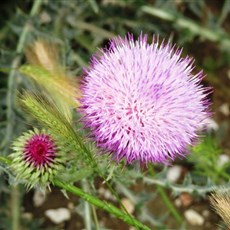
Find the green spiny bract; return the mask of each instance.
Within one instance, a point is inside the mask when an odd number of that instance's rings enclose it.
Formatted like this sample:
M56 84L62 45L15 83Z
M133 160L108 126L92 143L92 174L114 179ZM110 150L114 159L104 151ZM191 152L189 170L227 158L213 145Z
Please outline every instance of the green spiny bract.
M33 128L35 129L24 133L14 141L12 146L13 152L10 156L12 160L10 167L15 175L17 180L25 183L27 188L30 189L36 186L43 188L48 187L58 173L63 170L66 158L66 154L65 150L55 137L51 133L44 129L40 130Z

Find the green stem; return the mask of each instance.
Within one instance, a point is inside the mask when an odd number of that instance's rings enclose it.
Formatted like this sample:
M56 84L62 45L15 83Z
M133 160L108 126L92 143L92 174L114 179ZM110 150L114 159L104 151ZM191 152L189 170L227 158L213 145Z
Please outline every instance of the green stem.
M20 212L21 214L20 207L20 191L19 186L13 186L11 190L11 209L12 225L12 230L19 230L20 228Z
M166 206L176 220L179 224L181 224L183 220L179 213L173 205L172 203L166 194L164 190L160 185L156 185L157 189L158 192ZM152 167L150 164L149 169L149 171L151 176L154 176L154 172Z
M161 197L166 206L171 213L178 223L182 223L183 219L182 218L171 202L166 194L164 190L161 186L157 185L156 188L157 186L157 191Z
M103 201L89 194L84 192L84 191L77 187L69 184L65 184L65 183L60 181L56 179L53 183L54 183L54 185L58 187L74 194L78 196L97 207L102 209L116 216L116 217L121 219L128 224L136 227L137 229L150 230L150 228L140 222L132 217L128 215L112 204L105 201Z
M95 206L92 206L92 211L94 219L95 225L96 230L100 230L100 229L97 216L96 210Z
M91 219L90 204L88 202L84 201L84 215L83 219L84 219L85 226L87 230L91 230L92 229L91 222L92 222ZM88 192L89 189L86 179L83 179L82 182L82 187L84 190L84 191Z
M62 182L57 179L56 178L53 182L54 185L58 187L74 194L80 197L86 201L97 207L102 209L114 215L118 218L122 219L125 222L132 226L134 226L138 229L146 230L150 230L150 228L140 222L133 217L122 211L118 208L116 207L112 204L105 201L103 201L85 192L79 188L75 186ZM11 163L11 159L10 161L7 157L0 156L0 161L8 165Z
M99 168L96 161L93 156L92 152L84 142L81 136L77 133L75 131L72 126L58 110L55 104L50 104L45 101L40 100L38 97L31 95L25 93L21 100L25 107L33 116L47 127L53 130L54 133L57 133L57 135L62 135L62 137L67 139L72 142L71 145L75 148L77 153L81 149L82 156L85 156L86 163L90 165L94 170L103 180L109 189L116 198L122 208L126 213L126 214L131 216L127 211L117 194L111 186ZM49 119L45 119L45 117L49 117ZM50 120L54 120L54 122L50 122ZM62 133L62 129L64 130Z
M192 184L190 185L185 186L183 185L175 185L168 182L170 181L163 179L155 179L151 177L149 177L143 176L142 178L144 183L149 184L149 185L152 184L158 185L162 187L170 189L175 193L179 193L186 192L191 194L195 192L199 194L200 196L205 195L208 193L212 192L221 188L221 185L214 185L200 186ZM230 188L230 183L227 183L226 186Z

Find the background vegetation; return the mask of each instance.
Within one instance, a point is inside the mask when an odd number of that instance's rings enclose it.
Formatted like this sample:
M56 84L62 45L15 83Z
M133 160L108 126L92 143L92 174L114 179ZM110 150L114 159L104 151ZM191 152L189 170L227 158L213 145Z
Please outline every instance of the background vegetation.
M228 159L230 155L230 70L229 66L230 60L230 0L212 0L88 0L12 0L1 3L0 28L0 69L0 152L4 157L10 153L10 145L14 139L30 126L32 121L26 120L17 103L16 97L19 90L32 87L27 79L17 71L18 67L25 62L24 49L32 41L37 38L42 37L59 43L62 50L62 61L70 74L80 79L83 67L87 66L91 55L100 47L104 47L111 38L117 35L124 35L130 32L137 36L141 32L151 35L159 35L160 39L170 40L183 48L183 55L193 56L197 67L196 71L203 69L207 76L202 84L213 87L213 92L210 96L212 101L213 119L210 126L205 134L202 142L191 150L192 154L187 159L177 160L174 164L180 167L181 171L180 178L174 184L168 180L170 166L166 168L160 165L154 165L152 172L141 173L132 168L125 170L121 179L121 174L115 175L113 185L118 194L123 198L127 198L135 208L134 215L153 229L225 229L224 224L214 212L210 211L205 216L204 211L209 209L208 196L213 187L227 184L229 180L230 164ZM72 212L71 219L63 223L56 225L46 218L44 213L47 209L67 206L71 204L54 187L43 205L36 208L32 202L34 191L26 193L24 186L12 187L8 185L14 183L13 178L8 174L6 166L0 165L0 229L11 229L18 230L20 225L22 229L84 229L84 215L81 211L82 201L71 196ZM97 209L98 220L105 229L129 229L129 226ZM113 199L106 195L107 189L99 178L92 178L91 192L103 199ZM193 226L184 216L187 209L194 209L204 217L204 223L200 226ZM192 201L185 204L184 200ZM178 207L178 201L183 203Z

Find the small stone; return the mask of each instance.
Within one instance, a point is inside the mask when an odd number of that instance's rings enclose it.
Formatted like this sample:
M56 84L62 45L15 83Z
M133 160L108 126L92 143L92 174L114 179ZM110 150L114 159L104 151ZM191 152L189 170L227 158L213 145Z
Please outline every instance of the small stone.
M191 225L198 226L202 226L204 223L204 219L199 213L192 209L190 209L186 211L185 212L184 214L186 219Z
M124 206L129 214L132 214L134 212L135 208L133 203L127 198L123 198L122 200L121 198L121 201Z
M33 202L35 207L39 207L45 202L46 198L46 193L43 191L36 189L38 190L35 190L33 197Z
M222 104L219 108L219 111L226 116L228 116L230 113L229 105L226 103Z
M174 204L175 202L175 206L179 208L180 207L182 206L182 202L181 202L180 198L176 198L178 199L175 199Z
M75 208L74 203L70 202L67 204L68 209L70 210L74 210Z
M113 195L112 194L109 190L105 190L104 195L105 199L112 199Z
M129 230L136 230L136 228L132 227L130 227Z
M188 193L181 193L180 196L181 203L183 207L187 207L192 204L193 200L192 196Z
M219 126L215 120L211 118L207 118L205 121L205 123L204 128L209 131L213 131L211 130L216 131L219 129Z
M167 180L173 183L178 182L176 181L180 178L182 171L182 167L177 165L174 165L176 166L172 166L171 169L170 167L167 173Z
M116 199L115 198L109 190L105 189L102 187L98 189L98 193L106 199L108 200L112 200L115 201Z
M33 219L33 214L29 212L26 212L22 214L23 219L30 221Z
M56 209L50 209L45 211L45 216L49 218L53 223L58 224L59 224L70 219L71 217L70 211L66 208L60 208Z
M101 186L98 190L98 193L101 195L103 195L105 191L106 190L102 187Z
M219 158L217 162L218 167L222 167L224 164L229 162L230 158L228 155L222 154L219 156Z
M210 213L210 211L208 210L204 210L203 209L202 214L205 218L209 217Z
M45 11L43 11L42 13L41 11L40 17L41 23L42 23L46 24L51 22L52 19L51 18L49 14Z

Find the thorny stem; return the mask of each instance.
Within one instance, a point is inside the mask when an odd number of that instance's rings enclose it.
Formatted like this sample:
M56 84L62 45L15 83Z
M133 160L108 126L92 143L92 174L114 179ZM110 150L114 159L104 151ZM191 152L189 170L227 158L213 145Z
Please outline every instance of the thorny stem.
M81 148L87 156L88 157L90 158L91 162L91 163L95 169L95 170L102 179L103 177L104 182L107 186L108 188L111 192L116 198L118 202L122 208L125 212L127 216L131 219L133 218L128 212L126 208L125 208L118 195L114 190L110 184L104 176L100 171L97 165L97 164L91 155L86 146L82 143L81 142L75 133L74 134L74 135L76 139L77 143Z
M220 188L221 187L217 185L203 186L198 186L193 184L184 186L182 185L176 185L170 184L168 180L164 180L156 179L144 176L143 179L142 177L144 183L149 184L153 184L162 186L162 187L171 189L173 192L178 193L186 192L191 194L192 193L196 192L200 195L204 195ZM230 185L229 183L225 185L230 187Z
M137 228L137 229L144 230L151 230L150 228L140 222L132 216L128 215L124 212L112 204L105 201L103 201L87 193L81 189L73 185L67 184L57 179L54 179L53 184L58 187L65 190L66 191L74 194L83 199L89 203L112 214L118 218L121 219L128 224ZM0 157L0 161L8 165L11 163L11 162L12 161L5 157Z
M85 226L87 230L91 230L92 229L91 222L92 222L91 219L90 204L88 202L84 201L84 214L83 218L84 220ZM89 189L88 186L87 182L84 178L82 181L82 187L84 191L88 192Z
M11 70L8 77L8 87L6 99L7 109L7 122L5 139L3 140L1 144L1 148L2 148L9 145L8 144L12 141L13 137L13 131L15 124L15 116L13 111L14 109L15 96L16 88L16 70L20 64L22 58L21 54L23 50L26 39L30 30L30 21L27 21L25 25L19 38L18 43L16 49L17 56L16 56L11 65ZM12 225L12 230L19 230L20 228L20 192L18 187L14 186L11 191L11 203ZM37 0L33 2L33 5L30 13L30 17L32 17L38 13L40 8L42 4L42 0Z
M97 207L102 209L114 215L129 224L136 227L138 229L149 230L151 229L141 223L139 221L128 215L113 205L104 201L102 201L99 199L91 195L86 193L82 190L79 188L69 184L64 183L56 179L56 180L53 181L53 184L60 188L72 193L78 196ZM177 192L189 192L187 193L197 192L202 195L220 189L221 186L209 186L205 187L193 185L189 185L185 187L180 186L176 185L171 185L167 180L163 180L155 179L147 177L143 177L143 181L148 184L154 184L159 185L163 187L172 189L172 191ZM1 156L0 156L0 162L4 163L4 164L8 165L12 162L8 158ZM228 189L230 189L230 184L229 184L225 186L229 186Z
M54 104L54 110L52 109L52 105L48 110L48 112L42 108L42 115L40 113L37 117L37 111L33 111L30 107L26 101L32 99L33 103L35 102L36 103L35 107L40 110L41 106L39 100L39 98L28 96L29 94L22 99L22 100L27 109L29 108L29 112L33 114L35 118L41 121L44 125L54 129L56 133L57 132L60 132L60 127L62 128L64 127L68 133L68 138L71 138L71 142L72 140L77 152L78 151L80 147L83 155L84 154L89 163L103 180L109 189L116 198L118 202L127 215L131 216L127 211L123 204L122 203L119 197L107 180L103 174L98 167L97 163L93 157L91 152L89 149L82 140L81 138L75 131L72 127L70 123L65 119L61 120L61 126L54 127L53 124L50 124L50 120L44 119L40 117L44 115L49 115L50 114L56 121L56 119L60 120L60 118L53 114L56 110L57 109ZM66 134L61 134L65 136L66 138ZM57 114L59 114L59 111L57 111ZM44 101L47 106L48 104Z
M156 188L157 186L157 191L161 197L167 207L171 213L178 223L182 223L183 219L182 218L178 212L175 208L172 203L167 196L164 190L161 186L157 185Z
M103 201L85 192L79 188L75 186L69 184L65 184L65 183L58 180L55 180L53 181L54 185L58 187L74 194L78 196L97 207L102 209L114 215L118 218L121 219L128 224L132 226L134 226L138 229L145 230L150 230L150 228L140 222L132 217L128 215L112 204L105 201Z
M178 223L180 223L184 220L182 218L166 194L164 190L161 185L156 185L157 189L157 191L161 197L166 206ZM153 165L149 165L149 171L151 176L154 176L154 172L152 166Z

